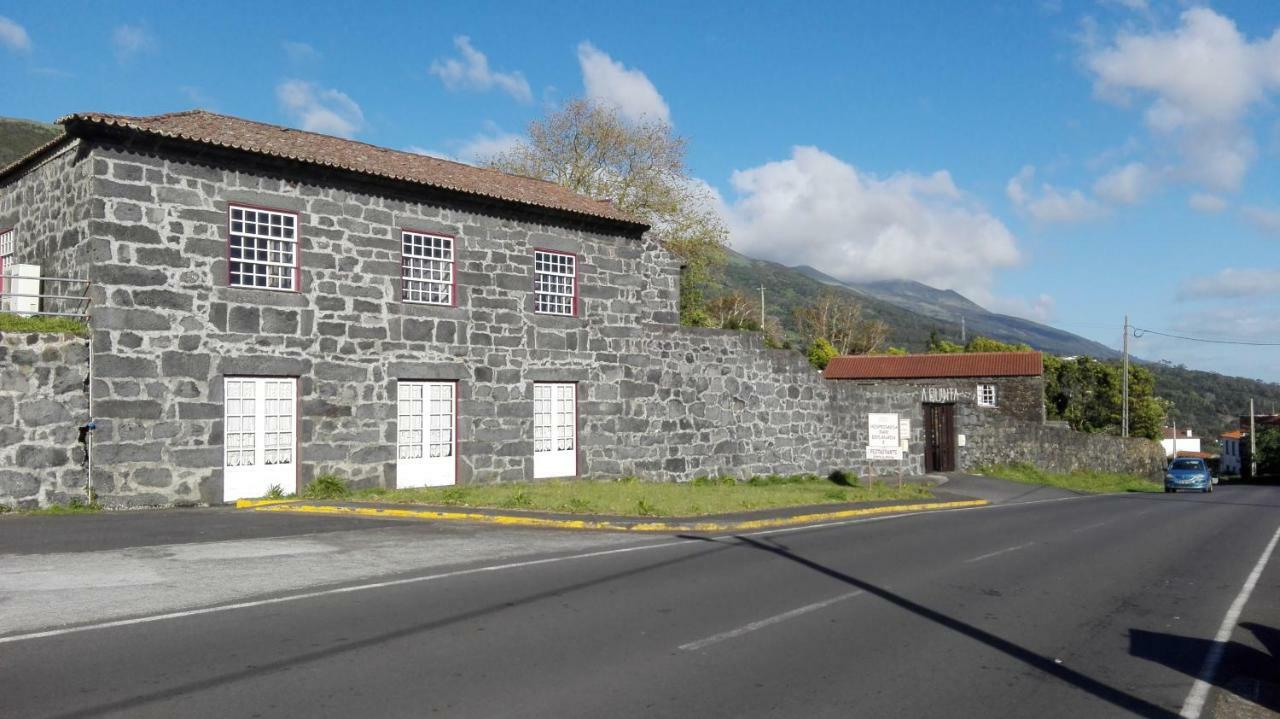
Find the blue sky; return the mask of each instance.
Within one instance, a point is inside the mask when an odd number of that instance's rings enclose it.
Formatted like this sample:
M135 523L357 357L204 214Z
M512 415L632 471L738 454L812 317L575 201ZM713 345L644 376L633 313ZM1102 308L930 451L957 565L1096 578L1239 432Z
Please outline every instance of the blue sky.
M0 114L49 121L72 110L149 114L196 107L468 160L508 144L529 122L569 98L586 95L616 105L625 116L667 119L689 142L689 170L714 190L741 252L790 264L811 264L848 280L907 278L956 289L994 310L1027 316L1118 347L1125 312L1137 326L1191 336L1279 342L1280 333L1280 6L1270 2L1164 3L1153 0L1009 0L1005 2L694 3L682 2L362 3L358 12L323 3L46 3L0 4ZM1145 336L1132 345L1140 356L1280 382L1280 348L1209 345Z

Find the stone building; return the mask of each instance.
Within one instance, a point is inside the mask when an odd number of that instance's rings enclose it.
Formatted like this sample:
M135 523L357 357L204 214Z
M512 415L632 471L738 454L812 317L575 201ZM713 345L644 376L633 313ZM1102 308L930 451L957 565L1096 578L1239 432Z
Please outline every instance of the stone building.
M966 428L989 424L992 415L1043 425L1045 419L1043 361L1039 352L1008 352L1000 353L858 356L834 357L824 370L824 378L868 386L888 384L917 388L925 422L925 468L930 471L951 471L957 468L957 450L967 446Z
M678 327L678 260L646 234L647 226L610 205L546 182L202 111L143 117L78 114L61 119L66 134L0 171L0 234L7 234L6 266L35 265L41 275L90 281L88 351L59 347L43 354L11 341L0 348L0 426L12 425L11 442L0 448L0 501L31 506L57 501L88 481L107 505L217 503L279 487L293 491L320 474L334 472L361 486L398 487L575 476L686 479L701 475L852 469L862 475L924 472L923 406L914 388L827 382L795 352L765 349L752 334ZM894 463L868 460L870 413L896 413L911 423L903 455ZM37 409L34 398L71 397L65 414ZM59 355L75 364L60 371L44 365ZM55 345L55 339L32 337L30 347Z

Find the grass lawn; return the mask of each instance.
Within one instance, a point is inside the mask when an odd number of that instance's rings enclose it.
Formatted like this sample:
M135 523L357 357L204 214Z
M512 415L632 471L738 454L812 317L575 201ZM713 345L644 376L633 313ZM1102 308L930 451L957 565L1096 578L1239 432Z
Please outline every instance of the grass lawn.
M815 475L800 475L791 477L765 477L737 483L731 479L702 479L681 483L630 480L608 481L578 480L393 490L373 489L355 491L350 498L401 503L416 503L478 508L499 508L630 516L694 516L796 506L867 501L933 498L928 488L920 485L873 482L869 485L845 486Z
M84 337L88 337L88 329L85 323L70 318L62 317L38 316L26 317L10 313L0 313L0 333L6 332L21 333L33 332L40 333L68 334Z
M1163 485L1135 475L1085 471L1078 471L1067 474L1045 472L1033 466L1025 464L991 466L980 468L977 474L1030 484L1051 486L1070 490L1096 494L1124 492L1163 492Z

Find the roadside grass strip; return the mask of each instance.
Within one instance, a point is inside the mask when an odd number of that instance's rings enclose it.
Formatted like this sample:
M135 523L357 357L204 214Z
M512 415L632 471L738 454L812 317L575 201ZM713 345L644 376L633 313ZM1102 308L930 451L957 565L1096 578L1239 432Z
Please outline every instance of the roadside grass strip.
M1093 494L1132 492L1163 492L1163 485L1137 475L1087 471L1077 471L1069 473L1057 473L1047 472L1029 464L1011 464L979 467L975 473L985 476L1028 484L1047 486Z
M251 511L317 514L382 518L476 522L513 526L565 529L671 533L703 533L734 532L800 525L869 516L988 506L986 499L889 505L737 521L666 522L662 521L624 522L604 520L542 517L511 514L353 506L347 504L313 504L293 502L278 502L246 506Z

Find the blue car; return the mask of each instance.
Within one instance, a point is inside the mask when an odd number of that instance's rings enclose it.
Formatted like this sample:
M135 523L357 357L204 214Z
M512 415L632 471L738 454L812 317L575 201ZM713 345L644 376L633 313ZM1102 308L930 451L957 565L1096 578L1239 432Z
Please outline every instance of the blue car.
M1164 482L1165 492L1175 492L1179 490L1196 490L1202 492L1213 492L1213 480L1209 470L1204 460L1195 458L1176 458L1167 469Z

